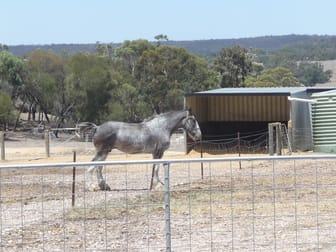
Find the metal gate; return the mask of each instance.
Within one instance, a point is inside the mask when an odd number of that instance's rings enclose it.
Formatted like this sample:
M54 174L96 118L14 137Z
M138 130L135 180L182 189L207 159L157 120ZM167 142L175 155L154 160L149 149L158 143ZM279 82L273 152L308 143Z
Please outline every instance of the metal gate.
M335 155L315 156L288 156L224 158L145 160L122 161L13 165L1 165L0 197L1 201L0 243L2 251L332 251L336 250L336 223L335 208L336 178ZM85 167L93 164L104 165L105 175L112 191L87 191L90 180L85 171ZM148 191L153 163L165 164L160 174L165 184L153 191Z

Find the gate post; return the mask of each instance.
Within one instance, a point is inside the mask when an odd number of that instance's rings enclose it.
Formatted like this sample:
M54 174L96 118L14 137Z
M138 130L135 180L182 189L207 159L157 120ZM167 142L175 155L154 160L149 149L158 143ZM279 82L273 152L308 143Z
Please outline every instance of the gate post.
M170 165L169 163L165 163L163 164L164 168L164 193L165 209L165 213L166 233L166 251L169 252L171 251L171 239L170 214L170 184L169 186L170 180L169 176Z

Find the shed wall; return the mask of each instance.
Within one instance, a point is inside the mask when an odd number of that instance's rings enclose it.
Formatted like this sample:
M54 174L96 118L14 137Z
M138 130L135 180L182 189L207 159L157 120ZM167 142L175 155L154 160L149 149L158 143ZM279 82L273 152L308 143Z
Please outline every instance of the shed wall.
M187 105L192 108L197 117L200 122L212 121L213 122L261 122L270 121L268 122L281 121L289 121L290 115L290 104L286 96L257 96L259 95L251 96L210 96L192 96L186 97Z

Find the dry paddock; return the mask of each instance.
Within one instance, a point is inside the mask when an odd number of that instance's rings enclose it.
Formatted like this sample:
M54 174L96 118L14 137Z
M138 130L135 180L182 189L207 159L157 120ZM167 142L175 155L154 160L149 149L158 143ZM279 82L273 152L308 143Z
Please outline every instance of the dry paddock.
M336 172L335 159L310 159L312 153L306 160L255 160L211 162L203 162L203 178L201 178L201 163L180 163L170 165L171 213L171 251L336 251L336 217L335 212ZM92 192L87 190L89 180L84 167L76 167L75 205L73 208L71 190L73 178L73 168L2 169L0 185L1 209L1 251L166 251L166 224L163 186L152 191L148 190L151 173L151 165L145 165L108 165L104 170L107 181L113 190ZM0 165L28 164L72 161L72 151L77 150L77 161L89 161L93 154L92 146L86 143L72 142L56 142L51 145L51 158L45 158L43 140L30 140L25 138L6 142L6 161L2 161ZM150 159L149 155L126 155L114 151L108 160ZM185 154L172 151L166 153L165 158L174 159L199 157L198 153ZM159 174L163 179L163 168Z

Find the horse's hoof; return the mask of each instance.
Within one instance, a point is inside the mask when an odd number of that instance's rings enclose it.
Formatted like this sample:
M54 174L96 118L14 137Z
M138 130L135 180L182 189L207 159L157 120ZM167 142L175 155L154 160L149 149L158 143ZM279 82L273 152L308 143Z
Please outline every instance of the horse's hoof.
M110 191L111 189L109 185L104 182L101 182L99 185L100 190L105 191Z
M153 180L153 181L151 185L150 190L156 190L162 186L164 186L164 184L161 180L157 179Z
M93 184L91 184L90 186L89 184L88 191L93 192L99 191L100 189L97 185Z
M160 188L164 186L164 183L160 181L159 181L153 185L153 189L155 190L159 190Z
M158 190L165 185L162 183L157 183L154 188L154 190Z

